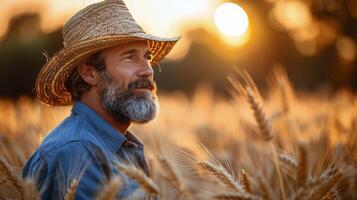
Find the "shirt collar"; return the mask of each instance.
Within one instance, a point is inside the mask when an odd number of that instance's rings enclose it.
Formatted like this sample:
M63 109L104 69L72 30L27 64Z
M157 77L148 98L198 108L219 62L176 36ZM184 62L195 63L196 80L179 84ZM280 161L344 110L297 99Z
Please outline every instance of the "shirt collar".
M117 152L121 146L125 143L127 143L127 138L121 133L115 129L106 121L101 117L93 110L85 104L79 101L75 101L75 102L72 109L72 113L75 114L86 117L90 122L90 125L100 134L95 133L99 137L103 140L103 141L109 148L112 152Z
M123 144L130 147L137 147L143 149L144 146L142 142L137 138L129 131L127 131L126 135L125 133L126 142Z

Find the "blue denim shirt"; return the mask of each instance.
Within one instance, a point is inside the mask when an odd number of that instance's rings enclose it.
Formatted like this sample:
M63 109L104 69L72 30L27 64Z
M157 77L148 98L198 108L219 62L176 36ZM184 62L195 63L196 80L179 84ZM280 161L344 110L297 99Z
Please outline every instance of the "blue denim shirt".
M39 147L27 162L23 170L23 178L33 178L37 184L41 194L41 199L63 199L67 189L73 179L80 180L75 199L85 200L90 199L94 199L112 175L120 175L124 181L124 185L116 197L120 198L124 198L134 192L139 187L138 183L130 179L117 171L116 163L127 161L137 164L144 172L148 174L148 170L144 155L143 144L129 132L124 135L117 131L113 127L86 105L80 102L75 102L70 116L66 118L63 122L48 134Z

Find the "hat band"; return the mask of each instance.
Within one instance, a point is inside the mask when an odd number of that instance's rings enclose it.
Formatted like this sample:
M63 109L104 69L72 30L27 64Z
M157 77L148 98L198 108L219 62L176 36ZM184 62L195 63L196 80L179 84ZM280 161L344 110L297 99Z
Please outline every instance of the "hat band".
M124 34L111 34L103 35L91 38L87 38L80 40L74 40L69 43L67 41L63 41L63 46L66 47L77 45L80 43L86 42L87 41L91 41L97 39L103 38L104 37L113 36L117 36L121 37L120 36L128 37L132 37L135 36L130 34L145 34L145 32L139 31L134 31L132 32L128 32Z

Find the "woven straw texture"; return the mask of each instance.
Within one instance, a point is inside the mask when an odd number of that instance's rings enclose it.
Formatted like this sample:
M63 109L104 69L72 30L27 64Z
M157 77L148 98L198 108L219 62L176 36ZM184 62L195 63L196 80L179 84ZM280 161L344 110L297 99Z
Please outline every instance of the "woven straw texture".
M71 96L68 90L66 89L65 84L69 76L81 61L95 52L111 47L132 41L145 40L149 42L150 49L153 53L153 57L152 64L155 64L167 55L179 38L162 38L147 34L143 30L136 22L133 18L128 9L122 0L106 0L99 3L93 4L81 10L66 22L62 30L64 48L63 48L51 57L38 74L35 86L35 91L38 98L44 103L55 106L66 106L72 104Z

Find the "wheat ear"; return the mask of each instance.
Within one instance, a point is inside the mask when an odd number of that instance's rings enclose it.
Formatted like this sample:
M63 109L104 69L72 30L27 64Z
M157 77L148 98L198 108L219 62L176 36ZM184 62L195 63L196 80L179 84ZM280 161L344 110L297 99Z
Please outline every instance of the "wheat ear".
M229 188L239 192L243 192L243 190L239 183L236 181L234 179L223 167L215 165L209 162L205 161L203 162L199 162L198 165L201 169L207 172L218 179L219 180L225 185Z
M339 172L336 168L329 168L324 171L319 177L309 180L305 186L301 187L294 194L293 193L289 199L302 199L307 198L306 196L309 192L313 190L313 192L312 197L308 198L310 199L313 197L318 199L322 193L324 194L325 193L321 192L327 186L327 190L325 190L325 192L329 190L332 187L337 183L336 179L340 181L340 180L345 177L341 177L343 173ZM321 187L316 189L313 189L317 187ZM332 186L330 185L328 184L332 184ZM325 184L328 183L327 185Z
M305 148L304 149L303 145L299 145L299 158L297 170L297 179L298 187L302 187L306 185L307 175L307 157L306 159L307 154Z
M323 179L325 180L321 182L317 189L313 191L313 194L312 194L310 199L313 200L317 200L321 199L326 195L327 195L330 190L335 186L340 183L340 182L344 177L344 172L342 172L338 170L336 173L328 175L329 176Z
M23 187L21 182L18 178L14 173L9 165L4 158L0 158L0 171L6 178L10 184L12 184L19 193L20 194L22 195L23 193Z
M298 167L298 161L297 163L296 159L289 155L285 153L283 153L279 155L280 162L281 160L284 164L285 163L291 167L295 169L296 168Z
M269 141L271 141L273 137L271 125L262 107L255 96L251 88L246 88L247 100L250 105L251 109L253 110L255 119L257 123L262 136L264 140Z
M79 181L77 179L73 179L71 182L71 183L68 189L67 190L65 197L65 200L74 200L78 185L79 185Z
M159 195L159 190L157 185L141 170L140 170L134 166L130 166L123 164L120 163L117 165L119 170L132 179L138 182L142 189L150 195L154 197L160 196Z
M252 90L248 86L246 89L246 98L252 109L253 110L255 119L259 127L262 136L264 140L269 142L273 156L273 160L276 170L278 177L280 189L280 193L283 200L287 199L286 198L285 193L282 176L280 170L277 154L275 147L272 141L273 137L273 135L271 125L262 107L255 96L255 95Z
M244 191L248 193L251 193L251 185L247 174L244 169L241 169L240 174L240 178L243 188Z

